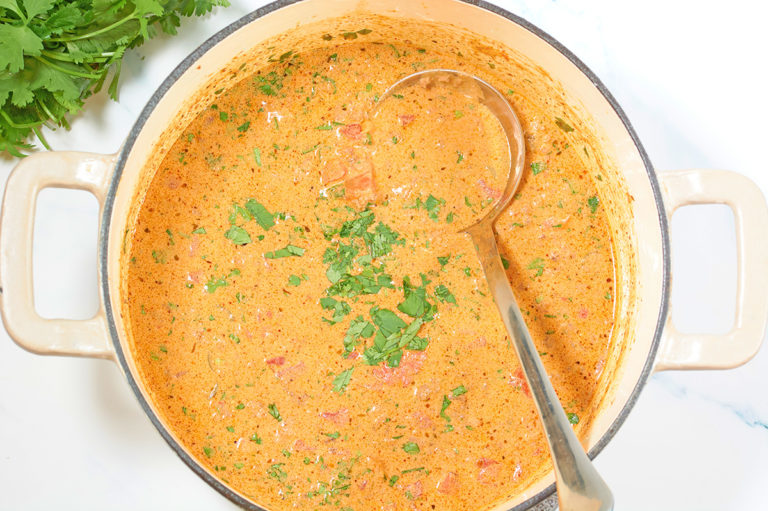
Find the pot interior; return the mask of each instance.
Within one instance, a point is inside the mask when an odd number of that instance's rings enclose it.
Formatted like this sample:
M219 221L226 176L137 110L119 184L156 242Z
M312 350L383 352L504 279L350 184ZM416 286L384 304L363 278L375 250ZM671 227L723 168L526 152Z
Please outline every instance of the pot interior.
M650 370L666 300L664 213L661 207L654 175L635 136L618 107L601 85L569 52L523 21L489 6L478 6L458 1L428 0L404 4L396 1L308 0L292 4L273 4L250 15L213 38L181 64L155 94L132 131L119 160L106 209L103 236L104 291L116 349L123 368L147 413L166 439L198 474L241 505L252 506L251 500L228 489L218 475L200 466L162 419L142 382L132 355L130 326L123 314L125 288L124 277L130 251L130 236L142 201L156 169L186 125L214 101L218 91L233 85L272 58L291 50L300 51L330 43L323 34L341 34L350 27L369 27L383 42L389 37L429 42L435 30L452 34L453 43L470 58L493 63L493 73L501 83L522 72L537 79L521 85L521 94L547 95L554 114L574 124L569 143L582 148L586 166L600 169L600 178L595 178L602 204L609 213L615 263L616 301L610 353L600 376L600 397L594 401L590 420L578 425L593 456L608 441L623 420ZM498 505L497 510L536 503L552 491L553 475L550 471L512 499Z

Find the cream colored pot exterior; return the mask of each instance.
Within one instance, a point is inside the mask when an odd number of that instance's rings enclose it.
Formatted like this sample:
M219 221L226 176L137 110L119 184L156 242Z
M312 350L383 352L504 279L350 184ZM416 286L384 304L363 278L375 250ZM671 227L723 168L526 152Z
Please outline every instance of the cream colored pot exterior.
M568 96L595 119L632 198L631 238L636 262L634 327L610 396L593 425L588 442L592 457L609 441L626 416L650 372L659 370L732 368L746 362L758 351L768 322L768 242L761 232L768 223L768 208L760 190L744 176L726 171L692 170L662 173L657 178L629 123L604 87L569 51L527 23L489 4L452 0L426 0L418 2L398 2L394 0L306 0L298 3L278 2L256 12L218 34L174 71L142 113L121 153L115 156L78 153L42 153L24 159L8 179L0 222L0 278L3 319L9 334L19 345L35 353L112 358L118 362L146 412L167 441L193 470L226 496L241 505L258 509L248 500L229 489L194 461L156 415L144 389L137 381L120 313L120 256L124 235L139 179L156 141L192 95L240 52L296 26L361 10L389 16L449 23L493 39L524 54L562 84ZM94 318L83 321L42 319L35 312L32 291L32 237L36 194L44 187L82 188L95 194L103 212L100 228L100 277L102 293L102 306ZM668 319L669 265L668 219L675 209L685 204L725 203L732 208L736 222L738 271L738 288L735 327L726 335L683 335L675 329ZM552 494L552 474L532 486L516 500L502 504L498 509L526 509Z

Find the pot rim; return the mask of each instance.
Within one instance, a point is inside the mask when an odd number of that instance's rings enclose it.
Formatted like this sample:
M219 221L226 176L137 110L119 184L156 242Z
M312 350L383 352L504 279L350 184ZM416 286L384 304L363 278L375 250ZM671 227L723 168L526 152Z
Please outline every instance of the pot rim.
M209 38L176 66L153 94L135 122L119 154L106 196L99 231L99 262L102 291L109 333L115 349L117 360L142 408L162 437L190 469L221 494L240 507L257 511L268 511L258 505L244 498L209 473L174 439L147 402L129 366L117 331L109 286L108 241L116 193L125 163L140 132L157 105L174 83L208 51L237 30L276 10L305 0L275 0L235 21ZM622 122L641 158L649 180L658 214L662 243L662 266L661 305L649 352L640 376L622 409L614 421L588 453L589 458L593 459L610 441L625 421L637 400L652 371L669 307L670 279L670 245L668 223L659 183L653 166L637 134L625 113L608 89L589 67L555 38L526 20L498 6L483 0L456 0L494 13L520 26L545 41L578 68L598 90ZM556 491L553 484L508 511L520 511L531 508L551 496Z

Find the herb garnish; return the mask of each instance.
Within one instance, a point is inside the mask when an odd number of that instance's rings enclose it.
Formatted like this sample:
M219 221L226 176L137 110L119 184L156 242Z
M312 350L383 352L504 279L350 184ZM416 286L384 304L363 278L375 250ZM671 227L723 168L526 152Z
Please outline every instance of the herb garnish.
M233 225L225 233L225 238L229 239L236 245L243 245L253 242L249 234L246 230L241 227Z
M405 452L409 454L418 454L420 451L419 445L414 442L408 442L402 445L402 447Z
M445 199L437 198L430 194L425 201L421 201L421 197L417 197L416 202L410 206L405 207L409 209L422 209L427 211L429 218L436 222L439 221L440 208L446 203Z
M592 214L594 214L596 211L599 205L599 200L597 196L593 196L588 198L587 203L590 208Z
M264 257L268 259L275 259L289 257L300 257L305 253L305 249L300 247L295 246L291 244L289 244L284 247L264 254Z
M566 121L559 117L556 117L555 120L556 125L565 132L569 132L574 131L574 128L566 122Z
M537 270L534 276L538 277L542 275L544 270L545 266L544 260L540 258L535 258L528 264L526 268L530 270Z
M283 420L277 408L275 403L272 403L268 405L268 411L271 416L276 420L279 422L283 422Z

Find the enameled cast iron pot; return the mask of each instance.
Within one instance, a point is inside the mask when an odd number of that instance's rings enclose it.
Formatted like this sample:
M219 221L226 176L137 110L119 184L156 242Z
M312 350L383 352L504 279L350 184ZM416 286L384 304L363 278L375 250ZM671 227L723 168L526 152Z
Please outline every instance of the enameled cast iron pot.
M0 221L0 279L3 319L9 334L20 346L35 353L106 358L117 362L151 422L187 465L223 495L246 509L262 509L217 479L182 447L156 412L135 370L121 314L120 251L142 170L156 142L190 95L241 51L298 25L362 11L390 16L452 24L517 50L561 84L569 99L582 106L600 128L605 145L621 172L632 207L619 243L625 248L631 272L617 276L627 290L620 303L614 335L624 346L615 367L608 399L604 400L587 440L591 458L601 451L622 424L652 371L729 368L746 363L757 351L764 336L768 314L768 242L762 232L768 221L768 206L756 185L741 175L722 171L688 170L656 174L627 117L599 79L567 49L534 26L508 12L481 1L439 0L400 2L393 0L280 0L254 12L218 33L182 62L161 85L139 117L120 153L113 155L58 152L40 153L22 160L8 179ZM738 291L734 330L724 335L688 335L677 332L669 320L670 260L668 226L672 212L684 204L724 203L731 207L735 216L738 266ZM32 291L32 243L36 195L45 187L79 188L92 192L100 202L99 263L101 306L96 316L85 321L43 319L35 313ZM517 498L498 507L504 509L553 508L553 474L548 475Z

